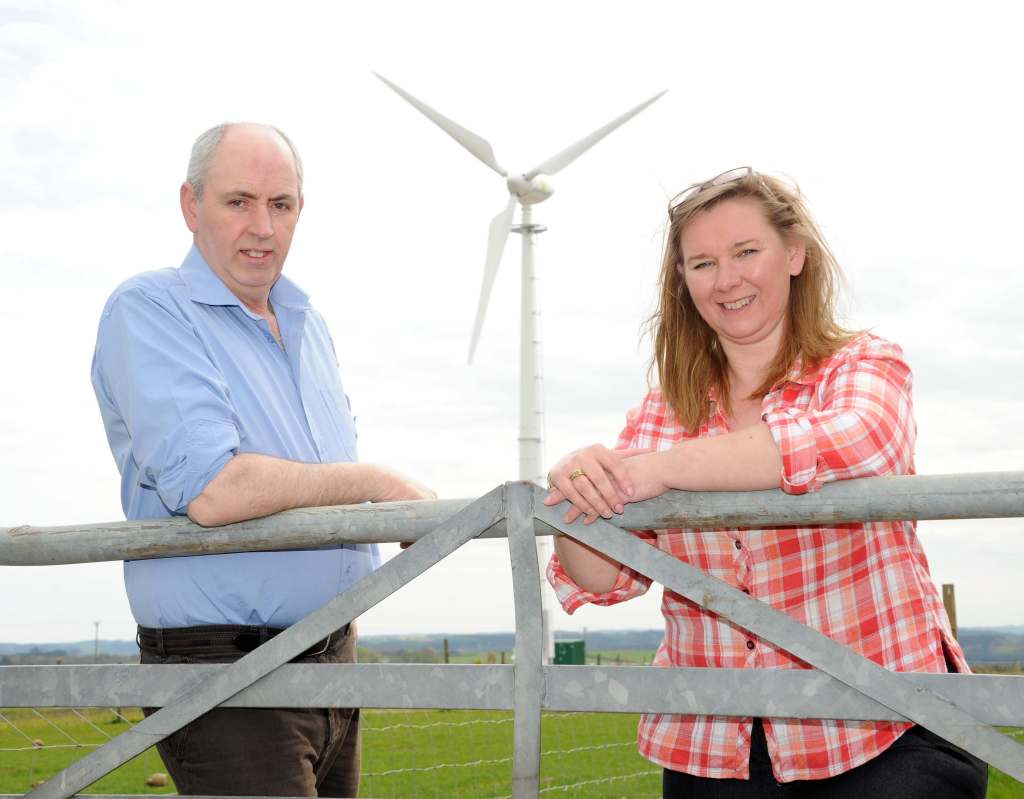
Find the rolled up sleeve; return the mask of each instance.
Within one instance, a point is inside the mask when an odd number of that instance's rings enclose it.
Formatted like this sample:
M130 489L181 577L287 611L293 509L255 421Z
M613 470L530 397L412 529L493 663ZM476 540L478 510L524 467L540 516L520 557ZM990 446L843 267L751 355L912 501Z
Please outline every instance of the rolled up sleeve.
M239 449L242 431L222 376L186 319L165 303L139 289L124 291L111 301L101 320L93 366L93 381L108 430L119 429L123 431L122 452L112 443L115 457L130 457L137 469L138 486L155 492L170 513L181 514Z
M912 415L911 374L896 345L887 345L888 352L852 358L840 365L826 377L823 385L815 387L815 396L807 409L792 406L776 408L763 416L782 456L781 488L787 493L801 494L817 490L825 482L862 477L908 473L912 466L916 431Z
M163 503L172 513L184 513L191 501L195 499L238 450L239 436L236 426L227 422L204 419L179 424L173 431L158 442L156 447L141 463L139 484L144 488L155 490Z
M578 586L566 572L556 555L552 555L547 568L546 576L564 610L570 615L586 603L606 606L615 604L628 600L646 593L651 584L651 579L625 566L621 567L615 583L609 591L600 594L589 592Z

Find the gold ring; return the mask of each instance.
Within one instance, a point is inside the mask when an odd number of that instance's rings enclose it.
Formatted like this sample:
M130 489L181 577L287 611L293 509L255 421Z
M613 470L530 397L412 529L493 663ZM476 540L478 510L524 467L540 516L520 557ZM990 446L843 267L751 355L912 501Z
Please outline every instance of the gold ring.
M570 481L577 479L579 477L585 477L586 475L582 469L578 468L569 473L569 477Z

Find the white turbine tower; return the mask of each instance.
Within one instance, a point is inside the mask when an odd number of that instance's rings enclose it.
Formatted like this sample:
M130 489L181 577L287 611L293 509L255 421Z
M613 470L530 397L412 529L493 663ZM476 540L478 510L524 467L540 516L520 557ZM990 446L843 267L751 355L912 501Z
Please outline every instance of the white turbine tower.
M544 485L545 481L543 465L543 395L541 345L537 282L533 256L536 235L547 229L532 221L532 206L546 200L553 192L552 187L538 179L539 175L553 175L567 166L609 134L662 96L664 91L652 97L525 173L511 175L497 162L491 146L485 139L454 122L374 71L378 78L453 138L479 160L504 178L510 195L507 205L490 223L483 281L467 358L471 364L479 338L493 284L509 231L522 234L521 313L520 346L520 389L519 478ZM553 631L550 623L552 604L549 592L544 592L542 611L546 661L553 657ZM550 541L546 538L537 539L539 564L543 573L550 555ZM512 226L516 204L521 206L521 224Z

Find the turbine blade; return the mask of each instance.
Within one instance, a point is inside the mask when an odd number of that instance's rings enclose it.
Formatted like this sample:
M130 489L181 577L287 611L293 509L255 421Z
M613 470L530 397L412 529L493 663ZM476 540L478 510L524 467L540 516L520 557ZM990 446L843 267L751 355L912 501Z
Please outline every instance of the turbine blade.
M550 158L525 174L526 180L531 180L539 174L553 175L565 167L613 131L653 103L666 93L666 89L613 120L601 128Z
M485 139L461 126L425 104L407 92L378 73L373 74L453 138L478 159L503 177L508 175L496 160L491 145Z
M490 225L484 275L468 356L468 364L472 362L481 331L495 277L512 223L516 199L514 195L509 198L507 206L497 215L493 219Z

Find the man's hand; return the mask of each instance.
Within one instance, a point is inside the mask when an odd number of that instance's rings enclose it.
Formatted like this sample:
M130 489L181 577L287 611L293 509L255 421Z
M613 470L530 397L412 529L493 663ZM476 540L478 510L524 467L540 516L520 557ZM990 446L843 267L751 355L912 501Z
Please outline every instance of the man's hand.
M422 485L399 472L382 467L378 467L384 471L386 491L380 498L375 500L379 502L396 501L402 501L437 500L436 492ZM403 550L411 546L414 542L400 542L400 546Z
M380 484L380 493L372 501L378 502L432 500L437 499L437 493L407 476L387 467L375 467L381 471Z

